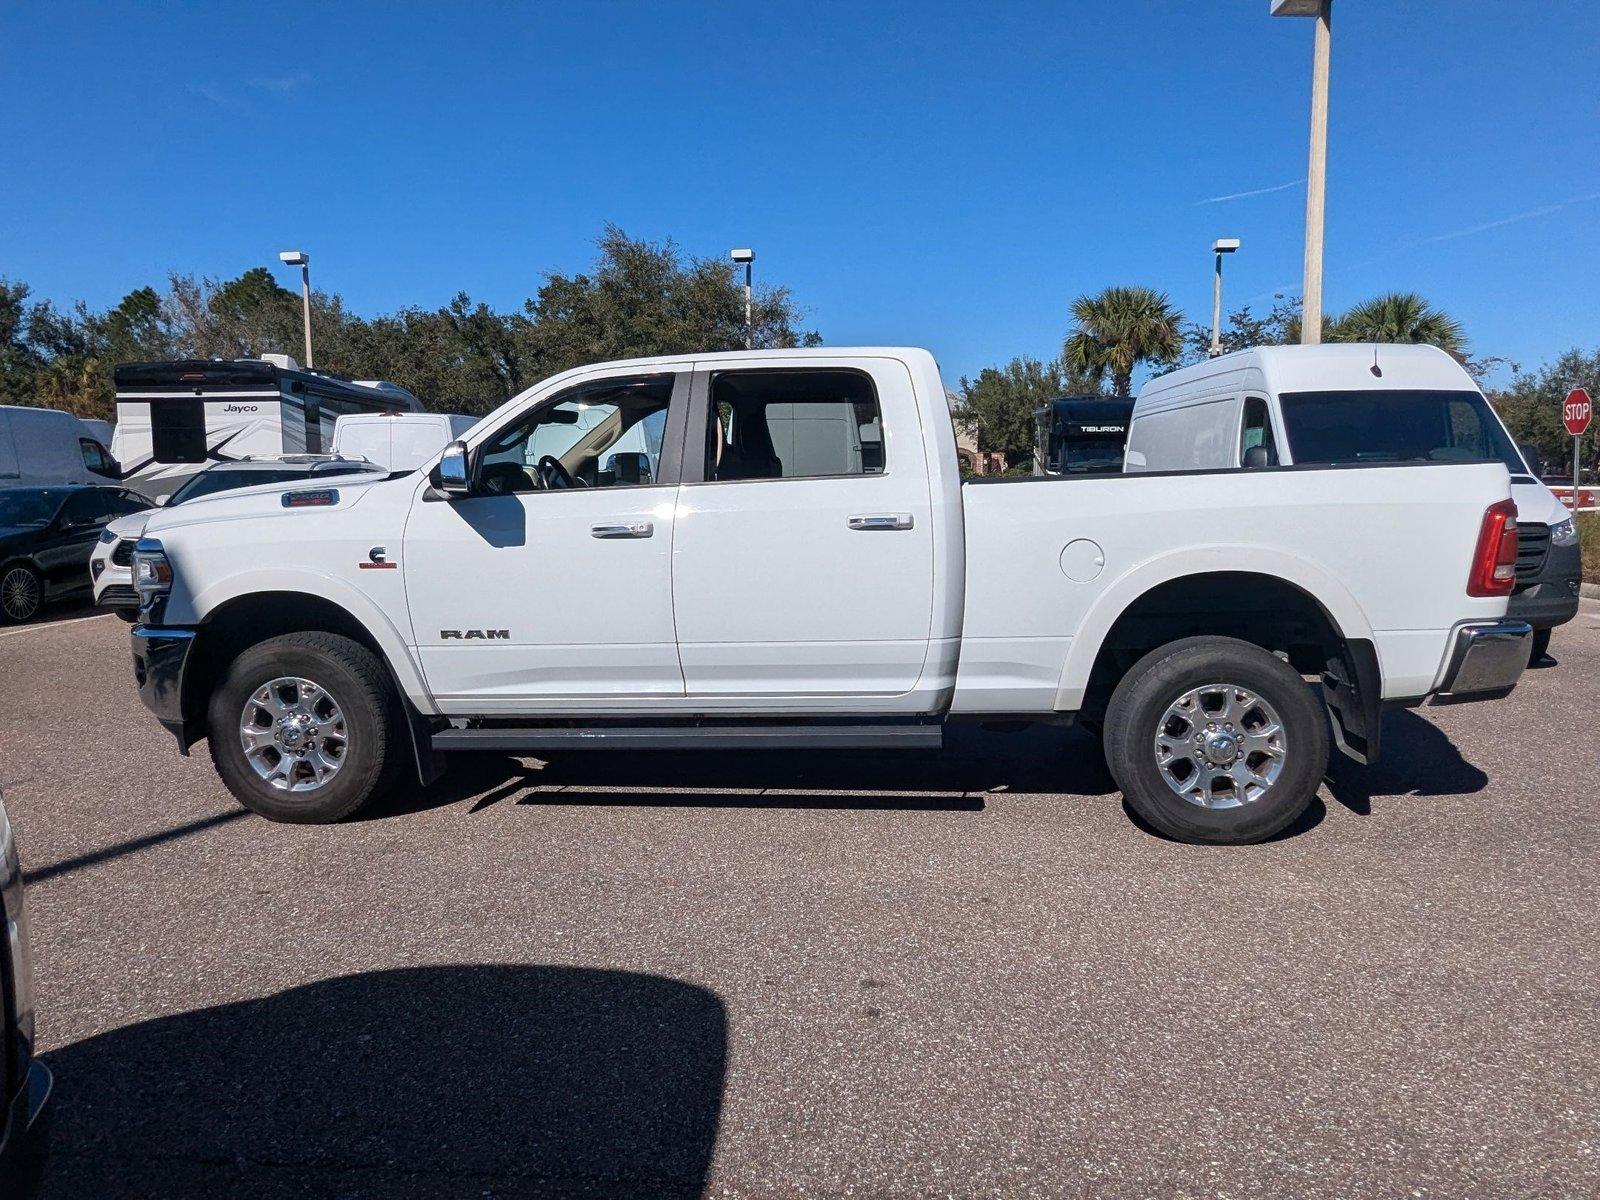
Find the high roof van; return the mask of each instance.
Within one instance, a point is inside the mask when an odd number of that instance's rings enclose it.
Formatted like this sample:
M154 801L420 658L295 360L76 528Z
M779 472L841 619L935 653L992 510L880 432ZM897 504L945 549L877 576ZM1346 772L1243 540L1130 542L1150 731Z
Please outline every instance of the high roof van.
M19 406L0 406L0 486L96 483L118 480L120 473L112 456L77 416L59 410Z
M432 460L450 442L460 437L476 423L479 418L458 414L416 412L412 413L362 413L339 416L335 424L332 446L333 453L349 458L362 458L391 472L415 470Z
M1189 471L1499 460L1510 471L1519 538L1517 585L1507 615L1527 621L1535 630L1533 662L1544 656L1552 627L1570 621L1578 611L1581 571L1578 540L1571 514L1533 472L1475 381L1454 358L1432 345L1364 344L1262 347L1231 353L1152 379L1138 392L1128 436L1124 472Z

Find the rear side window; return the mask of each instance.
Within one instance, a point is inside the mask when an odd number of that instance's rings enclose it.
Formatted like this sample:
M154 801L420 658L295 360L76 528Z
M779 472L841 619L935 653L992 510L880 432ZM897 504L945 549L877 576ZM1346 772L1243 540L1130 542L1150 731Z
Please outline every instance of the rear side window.
M886 469L882 415L871 379L856 371L802 370L723 372L713 377L706 443L706 479L715 481L879 475Z
M1267 451L1269 463L1277 463L1278 456L1267 403L1262 397L1248 396L1244 400L1240 448L1240 463L1244 462L1246 453L1252 448L1261 447Z
M152 452L155 461L166 463L198 463L207 461L204 400L179 398L151 401Z

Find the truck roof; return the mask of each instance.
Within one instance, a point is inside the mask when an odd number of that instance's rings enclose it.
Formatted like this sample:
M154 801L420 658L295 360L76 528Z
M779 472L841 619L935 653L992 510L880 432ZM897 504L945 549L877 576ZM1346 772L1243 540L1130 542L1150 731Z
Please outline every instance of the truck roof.
M1140 412L1163 409L1198 390L1221 390L1230 386L1263 388L1276 394L1306 391L1407 390L1477 390L1477 385L1456 359L1435 346L1387 343L1342 343L1317 345L1265 346L1229 353L1152 379L1139 391L1138 404Z

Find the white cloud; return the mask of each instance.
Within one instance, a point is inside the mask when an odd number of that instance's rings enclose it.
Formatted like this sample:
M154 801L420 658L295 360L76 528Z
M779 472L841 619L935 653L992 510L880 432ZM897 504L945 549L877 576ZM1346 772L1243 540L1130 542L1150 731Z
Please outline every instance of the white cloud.
M1215 204L1284 191L1301 185L1306 182L1305 178L1301 178L1283 184L1216 196L1203 199L1196 202L1196 206Z

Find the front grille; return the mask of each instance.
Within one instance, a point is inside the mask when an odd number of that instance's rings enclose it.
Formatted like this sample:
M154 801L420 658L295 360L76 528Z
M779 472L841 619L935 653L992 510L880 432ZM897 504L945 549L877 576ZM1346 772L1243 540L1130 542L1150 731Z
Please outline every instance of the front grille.
M1516 566L1516 575L1519 580L1526 581L1538 576L1544 566L1548 553L1550 541L1550 529L1548 525L1537 523L1526 523L1519 521L1517 525L1518 551Z
M122 539L115 546L110 556L111 562L119 566L126 567L131 566L135 543L132 539Z

